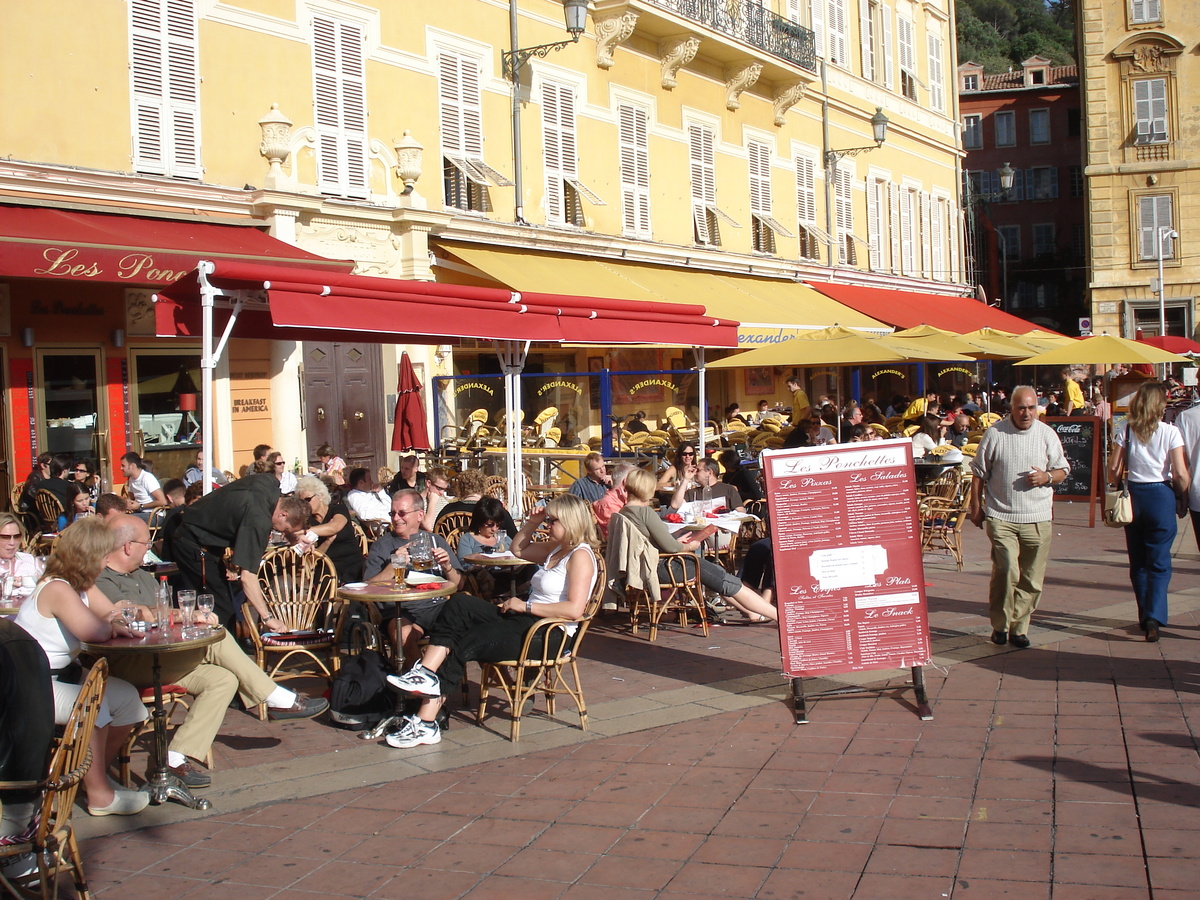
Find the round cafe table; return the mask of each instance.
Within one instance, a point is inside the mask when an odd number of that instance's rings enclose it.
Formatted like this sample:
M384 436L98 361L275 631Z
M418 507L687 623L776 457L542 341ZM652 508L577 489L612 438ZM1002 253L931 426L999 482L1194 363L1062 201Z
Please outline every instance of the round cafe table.
M450 596L458 590L450 581L440 581L437 587L421 587L412 585L398 586L391 582L350 584L339 587L337 597L348 604L355 601L367 604L370 611L370 642L365 645L379 651L399 665L397 655L393 653L380 628L380 618L376 605L384 603L404 603Z
M481 553L475 553L462 557L462 561L489 567L520 567L535 564L530 561L522 558L510 555L504 556Z
M202 651L223 638L225 631L221 626L200 626L188 630L188 636L184 637L182 625L173 625L168 628L138 632L132 637L115 637L103 642L81 642L81 649L108 658L130 655L150 655L152 660L152 685L134 685L140 688L153 686L154 700L152 716L154 733L152 764L153 771L144 789L150 794L151 802L161 804L174 799L193 809L206 810L211 807L210 801L195 797L177 776L170 773L167 763L166 711L164 707L161 663L162 655Z

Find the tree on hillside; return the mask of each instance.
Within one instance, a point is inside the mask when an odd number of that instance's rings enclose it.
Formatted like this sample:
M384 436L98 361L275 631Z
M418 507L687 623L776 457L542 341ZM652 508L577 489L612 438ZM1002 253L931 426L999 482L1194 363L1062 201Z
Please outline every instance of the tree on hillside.
M1049 58L1055 66L1074 63L1074 33L1073 0L1009 0L959 0L957 8L957 38L959 62L973 61L984 66L985 73L998 73L1020 65L1023 60L1035 55Z

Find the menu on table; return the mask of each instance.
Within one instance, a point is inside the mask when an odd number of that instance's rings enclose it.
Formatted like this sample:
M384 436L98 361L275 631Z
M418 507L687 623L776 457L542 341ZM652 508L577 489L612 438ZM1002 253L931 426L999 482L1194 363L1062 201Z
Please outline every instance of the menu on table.
M795 678L877 669L904 668L927 664L931 658L911 441L903 440L766 451L762 456L768 495L784 675Z

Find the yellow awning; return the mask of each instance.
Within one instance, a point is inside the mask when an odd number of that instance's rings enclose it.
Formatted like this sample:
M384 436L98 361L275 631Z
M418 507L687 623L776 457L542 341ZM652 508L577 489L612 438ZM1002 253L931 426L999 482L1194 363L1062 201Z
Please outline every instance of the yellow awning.
M447 252L516 291L536 291L637 300L702 303L709 314L739 321L739 343L744 335L746 347L788 339L794 331L807 330L834 325L885 333L891 328L800 283L607 260L588 259L509 248L486 248L456 245L443 245Z

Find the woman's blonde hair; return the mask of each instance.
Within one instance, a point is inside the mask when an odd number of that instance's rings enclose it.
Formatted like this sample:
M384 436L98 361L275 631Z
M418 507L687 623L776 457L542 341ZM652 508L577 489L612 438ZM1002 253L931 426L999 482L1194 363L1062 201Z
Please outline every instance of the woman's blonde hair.
M470 468L462 471L453 476L452 483L455 490L455 496L460 500L472 494L482 494L486 487L486 477L480 468Z
M644 469L638 468L628 473L625 482L625 486L627 495L639 501L647 502L654 497L657 484L656 478L649 472Z
M582 543L587 543L594 548L599 546L599 537L591 505L586 500L571 494L561 494L548 502L546 508L547 514L556 517L563 526L564 534L562 546L566 548L572 548Z
M46 564L44 579L57 578L64 580L76 591L84 591L93 586L97 577L103 569L105 559L118 545L118 536L101 520L93 517L78 520L64 530L55 543Z
M302 493L311 495L325 505L330 503L331 495L328 487L321 478L310 475L298 478L294 492L295 496L299 497Z
M1144 444L1148 442L1155 432L1162 418L1166 405L1167 394L1163 384L1156 382L1145 382L1137 390L1130 402L1129 413L1127 420L1130 428Z
M0 512L0 529L9 524L15 525L18 529L20 537L20 545L19 550L24 550L28 537L25 529L20 519L12 513L6 512Z

